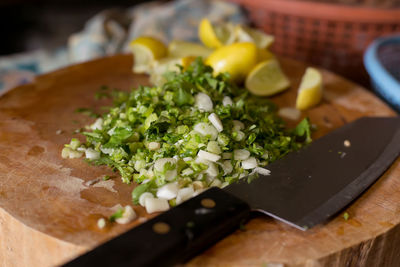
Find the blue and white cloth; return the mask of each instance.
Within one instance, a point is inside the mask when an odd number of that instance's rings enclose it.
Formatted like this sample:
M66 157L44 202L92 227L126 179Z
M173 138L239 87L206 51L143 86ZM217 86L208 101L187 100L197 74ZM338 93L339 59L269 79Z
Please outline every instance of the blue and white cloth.
M142 35L148 35L160 38L166 43L174 39L193 41L198 41L197 28L200 21L203 17L208 17L212 22L225 21L246 24L247 20L245 15L238 5L221 1L205 0L176 0L167 3L153 2L143 4L124 10L113 9L103 11L87 21L82 31L69 37L68 44L55 51L48 51L42 50L14 55L0 57L0 95L19 85L31 82L37 74L45 73L70 64L81 62L108 55L128 51L128 45L131 40Z

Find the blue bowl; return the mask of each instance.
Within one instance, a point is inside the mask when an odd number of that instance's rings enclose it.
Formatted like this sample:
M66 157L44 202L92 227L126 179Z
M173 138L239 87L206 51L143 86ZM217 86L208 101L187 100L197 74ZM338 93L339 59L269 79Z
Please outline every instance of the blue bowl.
M364 54L364 65L371 79L371 83L375 92L395 109L400 113L400 35L383 37L377 39L369 46Z

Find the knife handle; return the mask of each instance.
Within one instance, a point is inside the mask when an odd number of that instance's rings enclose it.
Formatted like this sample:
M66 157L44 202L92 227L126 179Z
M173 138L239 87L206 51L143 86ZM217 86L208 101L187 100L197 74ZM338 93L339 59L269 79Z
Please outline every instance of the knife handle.
M64 265L68 267L95 266L171 266L185 261L199 253L236 229L248 218L250 211L249 204L218 188L213 187L193 198L167 211L119 236L70 262Z

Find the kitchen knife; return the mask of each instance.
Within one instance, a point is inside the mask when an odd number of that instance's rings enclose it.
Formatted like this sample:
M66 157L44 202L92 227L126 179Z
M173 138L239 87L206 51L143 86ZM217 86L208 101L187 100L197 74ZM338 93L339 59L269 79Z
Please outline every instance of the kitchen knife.
M350 203L373 183L392 163L399 156L400 146L400 116L391 118L361 118L336 130L331 133L316 140L303 149L289 154L282 159L268 165L271 175L258 177L250 183L245 179L221 189L214 187L158 216L103 244L91 251L64 265L69 267L86 266L168 266L183 262L194 256L236 229L248 219L251 211L261 212L291 225L301 230L305 230L328 219Z

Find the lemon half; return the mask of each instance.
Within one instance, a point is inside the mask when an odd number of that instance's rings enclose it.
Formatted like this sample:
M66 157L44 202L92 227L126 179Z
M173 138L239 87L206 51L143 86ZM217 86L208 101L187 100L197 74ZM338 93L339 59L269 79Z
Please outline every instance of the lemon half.
M129 46L134 56L134 62L133 71L139 73L149 73L155 60L159 59L167 55L167 47L159 40L153 37L146 36L142 36L132 41Z
M308 66L305 73L302 78L298 91L296 102L296 108L300 110L305 110L310 108L316 105L321 101L322 95L322 76L320 72L316 69Z
M254 95L265 96L270 96L274 94L278 93L286 89L290 86L290 82L286 75L283 72L280 66L278 61L275 59L269 59L271 60L264 61L258 64L251 71L247 77L245 83L246 88Z

